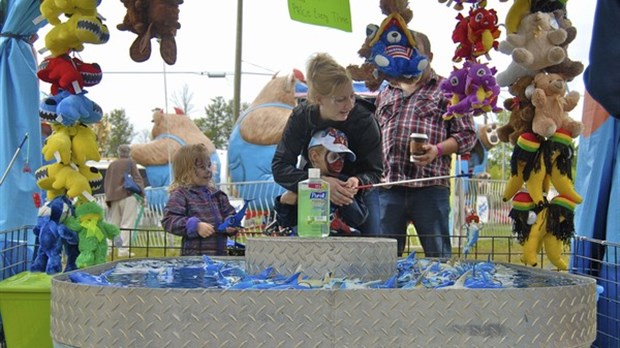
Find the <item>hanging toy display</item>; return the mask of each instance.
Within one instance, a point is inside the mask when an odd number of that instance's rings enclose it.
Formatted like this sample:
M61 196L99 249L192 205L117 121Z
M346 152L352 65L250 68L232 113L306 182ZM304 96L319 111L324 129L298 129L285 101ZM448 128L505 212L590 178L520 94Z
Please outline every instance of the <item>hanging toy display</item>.
M447 80L443 81L440 86L445 96L449 101L447 112L442 116L446 121L454 117L462 117L466 115L478 116L491 112L496 113L502 110L497 104L500 89L495 80L496 68L488 66L488 63L482 63L478 60L483 57L490 61L489 50L498 48L499 44L497 40L501 33L498 26L498 19L495 9L486 9L486 1L456 1L455 9L462 10L464 2L472 4L467 16L460 13L456 16L457 22L452 34L452 41L457 44L453 60L456 64L464 60L462 69L455 67Z
M85 163L101 160L96 134L89 125L101 121L103 111L99 105L86 97L87 92L85 88L97 85L102 79L102 68L96 63L87 63L75 56L75 52L83 51L85 44L105 44L109 39L109 30L96 10L101 0L42 0L40 7L41 15L36 21L47 20L53 27L45 37L45 47L40 53L49 52L37 68L37 78L51 85L50 95L43 99L38 107L40 120L51 125L52 132L45 140L41 151L44 159L49 163L37 169L35 175L37 187L45 191L46 202L38 204L52 212L40 215L38 223L40 251L32 271L61 272L61 259L66 259L65 271L94 264L90 261L80 262L78 246L84 236L72 231L85 226L73 223L74 229L62 224L65 220L69 224L75 219L73 205L79 212L85 204L96 204L92 192L102 186L103 178L100 172ZM71 207L63 218L59 213L67 205ZM98 257L95 262L105 262L105 258ZM63 14L69 18L65 22L60 19ZM91 223L86 223L91 233Z

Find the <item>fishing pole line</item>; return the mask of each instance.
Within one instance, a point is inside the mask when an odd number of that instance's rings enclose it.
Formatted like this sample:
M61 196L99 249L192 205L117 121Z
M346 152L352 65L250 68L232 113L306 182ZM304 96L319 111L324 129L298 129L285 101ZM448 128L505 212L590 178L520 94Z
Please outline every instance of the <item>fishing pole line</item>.
M389 186L396 186L410 183L414 183L428 181L432 180L449 179L463 177L472 177L472 174L458 174L456 175L452 175L438 176L425 178L411 179L391 182L387 182L374 184L361 185L356 188L359 189L366 189L378 187Z

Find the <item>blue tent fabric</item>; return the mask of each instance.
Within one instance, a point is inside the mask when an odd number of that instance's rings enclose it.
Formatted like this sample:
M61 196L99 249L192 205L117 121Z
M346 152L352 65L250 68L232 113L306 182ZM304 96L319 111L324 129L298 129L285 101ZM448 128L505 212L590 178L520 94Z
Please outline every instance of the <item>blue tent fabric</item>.
M30 136L0 188L0 223L0 231L8 230L35 223L37 211L33 203L32 196L36 189L33 174L22 172L27 161L33 172L41 165L41 134L38 116L39 92L34 51L31 43L37 32L46 22L36 25L32 22L39 14L40 1L32 0L6 0L0 33L0 173L4 173L26 133Z
M612 117L600 106L589 108L594 103L587 94L583 119L587 131L580 137L575 188L583 196L583 203L577 206L575 218L576 235L620 244L620 215L618 209L620 201L620 119ZM617 248L598 243L576 240L573 245L574 256L571 261L573 272L596 277L599 285L604 286L604 291L597 304L597 329L599 333L594 345L598 347L614 346L620 331L616 319L620 313L620 305L617 301L620 266L618 262Z

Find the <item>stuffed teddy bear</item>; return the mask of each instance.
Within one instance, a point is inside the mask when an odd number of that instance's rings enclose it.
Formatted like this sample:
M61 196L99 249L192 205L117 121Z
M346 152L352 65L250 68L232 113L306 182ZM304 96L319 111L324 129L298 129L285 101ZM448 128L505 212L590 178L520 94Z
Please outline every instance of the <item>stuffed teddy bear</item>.
M211 154L215 153L215 146L211 140L205 136L194 122L188 116L181 114L171 114L165 113L160 109L154 109L152 116L153 127L151 133L152 141L145 144L131 144L131 158L143 166L162 165L167 164L169 160L182 145L188 145L192 144L203 143Z
M579 136L583 130L583 123L574 120L568 115L568 111L574 109L578 102L580 97L578 91L572 91L566 95L566 83L560 75L556 74L552 74L538 73L534 79L534 90L532 94L531 101L535 108L534 117L532 121L532 129L534 133L544 137L549 137L555 133L558 128L562 128L568 131L573 138Z
M567 81L571 81L583 72L584 66L581 62L573 61L567 56L561 63L547 67L543 70L548 73L555 73L560 75ZM567 51L568 46L575 38L577 34L577 29L573 26L571 21L566 16L566 12L563 10L555 10L553 14L560 27L567 32L567 39L560 45Z
M566 57L566 52L560 45L565 42L567 35L566 31L561 28L554 29L552 25L555 21L553 15L548 13L536 12L524 16L520 23L519 28L516 34L508 34L505 40L500 43L499 48L501 52L512 56L512 60L507 69L497 75L497 81L500 86L505 87L510 85L516 81L520 77L528 75L534 75L544 68L561 63Z
M458 22L453 31L452 38L453 42L458 44L455 54L452 59L455 62L459 62L463 59L468 60L475 60L477 57L488 54L491 48L497 49L499 44L496 40L501 35L497 25L498 21L496 11L492 9L488 10L483 7L477 8L471 8L467 17L459 13L456 18Z
M365 58L365 62L361 66L349 65L347 69L354 80L365 81L366 87L372 91L377 90L384 80L392 82L413 82L428 65L428 58L419 54L412 31L407 28L407 24L412 19L413 15L407 0L380 0L380 7L383 14L387 16L379 26L372 24L368 25L366 31L367 36L362 46L357 52L360 57Z
M413 79L419 76L428 65L428 58L418 53L413 35L407 27L406 23L398 13L392 13L384 20L379 28L375 31L369 44L371 49L368 61L374 64L379 72L385 74L388 78L403 79Z
M78 246L80 253L76 261L78 268L82 268L104 263L106 262L108 245L106 239L112 240L121 233L118 226L104 222L104 210L95 201L82 203L76 206L75 212L75 216L68 217L66 220L66 226L77 232L79 239Z
M60 23L52 28L45 37L45 46L51 53L55 57L73 51L82 51L84 48L83 43L100 44L106 43L109 39L109 32L107 26L103 23L99 17L95 16L83 15L74 12L67 22Z
M121 24L117 25L117 29L124 31L129 31L138 35L130 48L130 58L136 62L143 62L149 59L151 54L151 39L158 38L160 42L160 54L166 64L171 65L175 64L177 56L177 50L175 38L176 32L182 27L178 21L179 17L179 6L184 0L122 0L127 10L127 12Z
M64 245L67 258L65 271L69 271L75 269L75 263L77 256L76 252L78 240L77 233L63 224L66 218L71 215L72 205L70 201L64 196L58 196L41 207L38 214L37 223L33 230L37 240L38 247L36 257L31 267L31 271L36 272L45 272L48 274L54 274L59 273L62 269L62 254Z
M509 92L514 97L505 99L504 104L504 108L510 112L508 123L498 128L497 133L499 140L505 143L509 143L515 145L520 135L526 132L532 132L532 121L534 117L534 107L530 100L531 94L533 91L533 77L529 76L523 76L508 88Z

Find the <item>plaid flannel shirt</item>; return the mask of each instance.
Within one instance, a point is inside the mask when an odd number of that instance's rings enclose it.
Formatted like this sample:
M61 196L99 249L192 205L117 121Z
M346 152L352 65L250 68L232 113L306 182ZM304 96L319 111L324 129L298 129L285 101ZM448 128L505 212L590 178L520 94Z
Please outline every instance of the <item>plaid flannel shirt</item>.
M390 182L450 175L451 165L451 156L443 156L423 167L416 165L409 160L409 134L414 133L423 133L429 135L429 144L437 144L451 137L455 139L459 146L458 150L459 154L465 153L471 150L475 144L476 138L475 124L472 117L453 118L447 121L443 120L442 115L446 112L447 102L439 86L443 79L432 70L429 81L409 96L405 96L402 89L392 86L388 86L379 93L376 102L377 108L376 115L382 131L384 174L385 181ZM449 179L438 179L406 184L410 187L422 187L438 185L449 186Z

